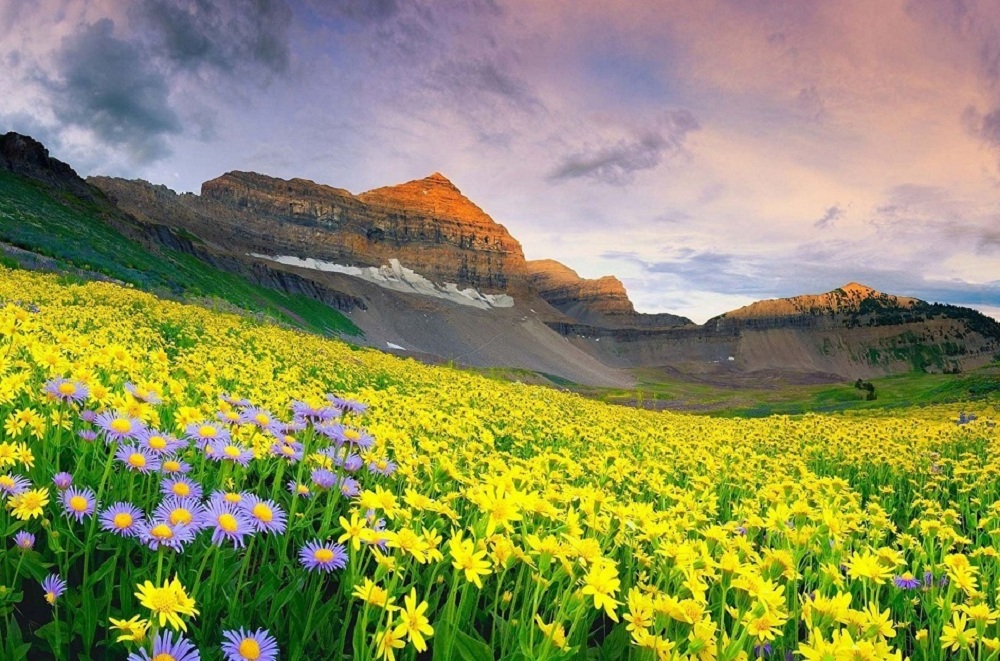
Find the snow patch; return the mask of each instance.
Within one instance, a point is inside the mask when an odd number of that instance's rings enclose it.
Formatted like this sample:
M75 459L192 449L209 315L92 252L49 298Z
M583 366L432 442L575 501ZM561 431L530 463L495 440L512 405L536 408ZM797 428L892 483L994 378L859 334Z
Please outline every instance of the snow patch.
M392 290L441 298L460 304L484 309L497 308L508 308L514 306L514 299L507 294L484 294L471 287L462 290L454 283L437 284L412 270L401 265L398 259L390 259L389 264L378 267L360 267L337 264L311 258L300 258L292 256L273 256L255 253L248 253L253 257L292 266L327 272L333 272L353 276Z
M390 342L386 342L387 346L387 348L395 350L405 350L405 348L397 344Z

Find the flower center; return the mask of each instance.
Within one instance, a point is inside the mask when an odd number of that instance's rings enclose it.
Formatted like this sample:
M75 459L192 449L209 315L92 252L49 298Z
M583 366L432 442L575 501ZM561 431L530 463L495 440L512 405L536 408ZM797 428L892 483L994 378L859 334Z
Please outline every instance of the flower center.
M224 500L229 503L237 504L241 502L242 498L240 494L233 492L227 492L224 496Z
M255 660L260 658L261 652L260 647L257 641L251 638L246 638L241 641L238 650L239 654L246 659Z
M142 468L146 466L146 457L141 453L136 452L129 455L128 462L131 466L138 468Z
M63 382L58 387L58 392L62 395L67 396L75 394L77 389L73 383L69 382Z
M263 522L268 523L273 520L273 513L270 507L262 503L257 503L252 510L253 515L259 520Z
M238 523L235 517L228 513L223 513L218 518L218 524L225 532L232 533L238 531Z
M174 534L171 528L164 524L159 524L150 530L150 534L155 538L162 540L168 540L172 538Z
M159 612L165 612L169 613L174 611L179 604L175 594L169 589L160 588L152 592L149 596L149 602L153 610Z
M362 437L358 431L351 429L347 429L349 430L345 430L344 435L348 440L355 441L359 440Z
M69 504L71 509L77 512L85 512L88 507L88 502L86 498L80 495L76 495L70 498Z
M176 657L169 653L164 652L158 654L153 657L151 661L177 661Z
M240 449L235 446L231 445L227 445L224 450L224 454L228 457L234 459L240 456L241 453Z
M171 460L163 463L164 470L170 472L174 472L180 470L180 463L176 461Z
M115 418L110 425L111 429L116 432L122 434L129 432L132 428L132 424L128 419L122 418Z
M210 425L202 425L198 431L199 436L203 438L211 438L217 436L217 431L215 427Z
M162 450L166 448L167 444L166 439L161 436L151 436L147 444L152 448L158 450Z
M184 497L188 496L191 492L190 487L187 483L183 482L176 482L172 487L172 492L176 495Z
M264 426L270 423L269 417L263 414L257 414L254 419L259 425Z
M334 558L334 554L332 550L325 548L319 548L314 553L314 558L317 562L325 564L331 562Z
M178 508L171 511L170 518L171 523L175 525L182 524L187 525L192 521L193 517L190 511L185 508Z
M131 527L133 523L133 518L131 514L123 512L115 515L113 522L115 527L121 529L125 529Z

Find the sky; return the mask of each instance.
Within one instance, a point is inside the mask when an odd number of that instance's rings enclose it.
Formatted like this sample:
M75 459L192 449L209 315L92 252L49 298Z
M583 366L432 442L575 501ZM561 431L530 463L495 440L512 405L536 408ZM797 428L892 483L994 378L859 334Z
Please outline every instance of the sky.
M79 172L138 178L197 193L202 182L234 169L312 180L357 192L442 172L521 242L528 259L556 258L586 277L617 274L640 311L680 313L699 321L758 299L827 291L854 280L890 293L970 306L1000 318L1000 4L985 0L806 0L746 2L739 0L631 0L627 4L593 0L233 0L0 0L0 129L31 134Z

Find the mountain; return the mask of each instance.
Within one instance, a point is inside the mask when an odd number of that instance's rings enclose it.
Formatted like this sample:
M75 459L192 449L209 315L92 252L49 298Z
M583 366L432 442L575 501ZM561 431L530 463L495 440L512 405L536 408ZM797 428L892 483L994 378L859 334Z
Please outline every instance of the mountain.
M285 180L250 172L233 171L204 183L198 196L142 181L95 176L83 182L69 166L50 157L42 145L27 137L9 133L0 140L0 249L23 263L93 277L117 279L165 295L198 300L216 300L316 332L354 335L350 341L404 353L425 361L449 361L476 366L525 368L554 381L620 387L635 385L634 368L664 368L678 374L779 372L850 380L911 370L952 371L988 363L1000 352L1000 324L972 310L884 294L854 282L823 294L762 301L718 316L699 326L678 315L637 313L621 281L611 275L589 280L555 260L526 261L518 241L441 174L357 194L302 179Z
M575 271L557 261L550 259L527 261L528 278L531 285L549 304L580 323L618 328L671 327L692 324L691 320L680 316L668 314L642 314L636 312L621 281L613 276L606 276L596 279L581 278Z

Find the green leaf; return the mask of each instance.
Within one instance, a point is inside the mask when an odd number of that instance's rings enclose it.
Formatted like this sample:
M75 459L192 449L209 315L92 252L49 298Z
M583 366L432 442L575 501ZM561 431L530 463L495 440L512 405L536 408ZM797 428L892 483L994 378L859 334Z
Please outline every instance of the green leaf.
M605 639L601 647L600 656L601 661L611 661L623 658L629 643L629 635L624 624L618 624Z
M467 633L459 629L455 629L453 652L464 661L493 661L495 657L492 650L486 642L472 629L474 636Z

